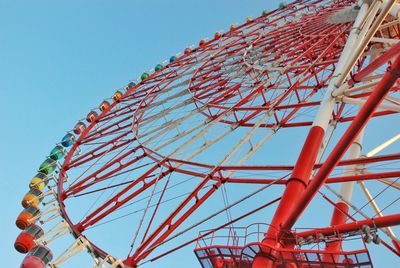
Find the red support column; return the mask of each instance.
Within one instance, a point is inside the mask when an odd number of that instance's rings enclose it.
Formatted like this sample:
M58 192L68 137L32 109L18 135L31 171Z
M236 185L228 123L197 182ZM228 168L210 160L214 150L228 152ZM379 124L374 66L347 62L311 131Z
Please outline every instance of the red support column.
M274 244L279 231L280 225L284 219L288 216L292 208L294 207L296 198L304 191L309 180L309 177L313 169L324 135L324 130L318 126L313 126L310 130L302 150L294 168L291 178L288 180L286 189L282 197L282 199L277 209L274 217L271 223L272 228L269 229L265 238L265 241L271 240Z
M326 161L321 167L317 174L307 187L307 184L317 156L324 134L324 129L317 125L313 126L309 133L303 148L297 161L291 177L288 181L286 189L271 224L272 228L269 229L263 242L280 248L283 244L275 242L281 230L286 230L291 228L323 184L331 172L338 163L351 144L368 121L371 116L400 75L400 55L389 68L367 101L353 121ZM267 259L260 256L255 258L253 264L253 268L269 268L274 266L273 261Z
M281 231L280 227L282 222L288 217L298 198L305 190L315 163L325 132L323 128L319 126L313 126L310 130L302 150L294 168L291 178L288 180L286 189L272 221L271 226L268 230L263 242L271 245L275 247L285 246L278 243L277 237ZM263 257L256 257L253 262L252 267L255 268L266 268L273 267L273 261Z
M340 190L340 194L341 198L337 202L334 210L332 216L331 222L331 226L337 225L345 223L348 217L349 205L347 204L351 202L354 186L354 182L347 182L341 184ZM348 151L348 159L356 159L360 158L362 148L363 132L364 131L360 131L359 135L355 138L350 147ZM326 251L340 251L342 247L342 240L337 240L339 241L331 242L326 244ZM357 175L357 165L351 165L345 167L343 174ZM324 261L327 261L329 259L328 255L324 255ZM338 260L338 256L333 256L336 262Z
M329 175L345 153L350 145L366 124L374 111L375 111L393 85L400 76L400 56L398 56L393 64L388 69L384 76L359 112L346 131L325 162L321 167L316 175L300 199L295 205L294 208L289 217L282 226L284 229L291 228L323 184L324 184Z
M337 202L333 212L331 221L330 225L333 226L340 224L342 224L346 222L349 209L349 207L346 203L342 202ZM338 241L332 242L326 244L326 251L336 251L336 252L340 250L342 246L342 242L343 241L339 240ZM327 255L323 257L325 261L330 257L332 257ZM334 256L335 260L336 261L338 257L339 256Z

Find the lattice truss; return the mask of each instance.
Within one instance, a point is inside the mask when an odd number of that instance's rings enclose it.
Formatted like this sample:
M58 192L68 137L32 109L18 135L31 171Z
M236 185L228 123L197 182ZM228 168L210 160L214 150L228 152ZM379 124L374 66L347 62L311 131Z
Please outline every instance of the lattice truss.
M187 48L184 53L162 64L162 68L120 90L87 120L81 120L81 133L74 135L73 144L67 148L65 158L58 161L59 173L48 182L49 192L42 192L45 204L36 220L42 219L45 236L37 240L37 244L65 244L64 233L71 233L77 239L71 247L49 263L57 266L84 249L94 258L94 267L133 266L173 255L175 249L192 250L198 231L261 222L271 223L256 242L265 241L264 232L282 244L295 244L297 249L316 244L297 241L319 232L312 227L328 228L322 234L339 240L332 225L340 226L343 239L359 233L361 226L353 223L359 221L377 231L384 242L377 250L391 250L399 254L396 225L400 223L398 211L400 186L399 153L400 123L399 66L400 36L399 17L400 3L396 1L339 1L299 0L239 25L224 33L218 31L213 38L200 41L199 46ZM301 181L301 189L288 197L287 188ZM309 228L295 232L308 234L288 237L286 230L295 228ZM332 216L338 209L344 219L334 222ZM310 131L316 127L322 130L310 138ZM344 245L336 243L334 250L344 250ZM380 87L387 88L381 96L376 93ZM372 106L368 113L361 114L363 108ZM380 100L373 105L371 99Z

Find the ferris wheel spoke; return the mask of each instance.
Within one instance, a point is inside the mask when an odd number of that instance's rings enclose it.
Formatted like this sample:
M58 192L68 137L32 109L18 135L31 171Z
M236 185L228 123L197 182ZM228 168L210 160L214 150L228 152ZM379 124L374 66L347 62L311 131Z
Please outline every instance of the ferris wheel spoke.
M381 144L377 146L368 152L366 153L366 157L370 157L374 156L383 150L387 148L399 140L400 140L400 134L398 134L387 140Z
M137 146L133 148L128 150L122 154L123 150L120 151L118 155L115 156L111 159L105 164L100 167L100 168L93 172L89 175L83 178L79 178L80 180L74 184L69 187L65 194L68 195L73 194L87 188L95 183L103 180L115 173L120 171L144 157L145 156L140 154L135 157L133 157L136 153L142 146ZM126 158L131 158L125 163L121 162ZM104 172L106 174L98 175ZM90 184L86 182L91 181ZM126 145L124 149L127 149Z
M325 184L325 187L330 191L339 199L346 204L355 211L355 214L360 214L364 219L373 221L375 217L368 216L365 212L362 211L362 209L356 206L348 200L344 199L342 195L341 194L336 192L333 188L328 185ZM400 243L400 241L395 237L393 238L389 232L387 230L386 226L381 228L382 232L386 234L389 238L393 239L395 242ZM388 219L390 217L395 220L399 220L398 215L400 214L395 214L391 215L387 215ZM351 218L355 215L353 214L348 216ZM399 225L397 224L392 224L392 226ZM395 217L392 216L397 216L397 218ZM357 221L352 221L355 222Z
M400 172L396 171L392 171L394 172L385 172L377 173L379 172L373 173L367 173L351 175L347 175L330 177L327 179L327 183L349 182L360 182L370 180L377 180L391 178L395 178L400 176Z
M113 182L108 185L104 187L98 188L88 191L83 191L73 195L74 198L103 191L122 186L133 182L136 179L134 179L130 180L116 183L113 184ZM141 169L154 163L152 162L148 163L147 163L136 166L133 168L127 169L120 172L114 174L112 177L117 177L124 174L129 174L133 171ZM154 176L155 175L151 175L146 178L146 179Z
M135 157L123 164L120 164L117 168L111 169L108 168L116 163L116 162L112 163L112 165L109 164L112 162L109 162L94 173L89 175L90 176L85 177L79 181L78 185L72 185L69 189L73 195L76 192L80 192L85 189L90 187L96 184L115 177L120 174L126 173L127 172L126 168L130 165L134 164L134 163L138 162L144 158L144 155L140 155ZM107 172L104 174L100 175L98 174L102 172ZM86 184L87 181L91 181L87 183ZM68 191L67 194L69 194Z
M170 101L174 100L180 97L190 94L190 92L188 92L186 88L182 88L182 90L178 92L159 101L153 103L148 106L148 109L150 109L157 106L165 104ZM184 80L186 81L181 82L179 86L177 87L179 88L184 85L187 85L189 82L189 80ZM164 90L163 94L167 93Z
M159 164L154 165L143 174L112 197L112 198L105 202L81 221L77 225L78 230L83 231L88 227L98 222L102 219L110 214L140 194L153 185L157 181L159 181L171 172L168 170L159 174L149 181L145 182L145 180L152 174L159 169ZM128 192L136 186L144 182L144 184L133 192L128 194ZM127 196L123 196L127 194Z
M270 132L260 141L253 147L249 149L249 150L240 160L237 164L239 166L240 166L247 162L260 148L276 134L279 129L279 126L274 126L276 127L271 128ZM228 172L224 177L228 178L227 181L229 181L229 179L236 171L237 170L232 170Z
M200 192L209 181L215 171L214 170L202 180L200 184L196 187L190 195L186 197L184 201L173 211L167 219L162 222L160 226L149 235L141 244L133 255L128 257L127 261L133 263L131 264L136 264L147 256L152 252L149 251L144 251L148 248L151 248L158 244L162 242L177 228L181 225L183 221L187 218L199 207L222 185L221 181L216 182L209 190L204 193L200 194ZM179 214L182 216L175 217ZM194 203L191 206L190 203Z
M205 120L194 126L192 128L185 130L181 132L177 135L154 148L154 151L156 151L160 150L165 147L173 143L173 142L181 140L182 138L191 134L197 131L198 131L199 128L207 124L208 120ZM148 145L153 139L157 138L158 135L154 136L144 142L143 145ZM224 136L226 135L225 133Z
M168 131L177 127L181 124L195 115L200 111L204 109L200 109L198 110L194 110L192 111L188 114L178 118L176 120L172 121L168 121L159 126L158 130L153 130L153 129L143 133L139 133L138 138L141 139L152 134L155 134L141 143L144 145L146 145L163 134L163 132ZM181 133L177 135L180 136L186 135L183 133ZM200 123L200 124L196 126L199 127L205 123ZM166 115L165 114L161 116L158 119Z
M340 100L345 103L357 104L358 105L363 105L366 103L367 99L363 98L358 98L342 97ZM396 112L400 112L400 105L386 104L382 103L381 105L380 103L379 109L387 111Z
M150 134L154 134L154 135L141 143L145 146L151 142L155 139L161 136L164 132L172 129L177 127L178 126L182 123L198 113L200 111L204 109L205 108L199 108L201 109L191 111L190 113L179 118L171 122L166 122L158 129L157 129L155 133L153 129L153 131L145 132L143 134L139 134L139 137L144 137ZM147 121L153 121L157 119L161 118L168 114L169 112L168 113L156 114L155 116L151 116L146 118L151 118L154 120L144 120ZM182 137L186 135L197 129L193 128L192 127L192 131L188 130L176 136ZM205 125L205 122L203 122L196 126L197 128L203 125ZM187 104L187 103L183 105L179 105L179 107L188 105ZM175 109L171 109L169 111L171 112ZM176 105L175 108L177 108Z
M137 98L136 101L128 101L124 99L127 97L121 97L117 105L113 106L110 111L105 114L101 116L97 119L97 122L107 122L107 121L116 117L120 117L128 114L135 110L136 106L140 102L140 98Z
M113 129L105 133L101 134L101 131L97 132L96 135L88 139L82 140L81 144L84 145L89 144L89 145L94 143L96 142L100 143L106 138L112 138L116 136L117 135L123 135L125 136L131 132L129 129L131 127L132 123L130 122L123 125L115 124L116 128Z
M221 115L215 119L210 121L211 122L207 122L206 126L199 131L196 135L192 136L189 140L185 141L182 145L177 148L172 152L169 155L169 157L173 157L176 155L185 148L200 138L204 136L205 132L206 133L228 114L229 113L226 113Z
M396 190L400 190L400 183L387 179L379 179L379 181L385 184L390 186L391 187L395 188Z
M398 134L396 135L377 146L369 151L364 155L367 157L372 157L374 156L383 150L389 147L400 139L400 134ZM400 190L400 183L391 180L386 178L380 178L377 180L397 190ZM364 188L363 190L365 193L366 195L367 188L365 192ZM392 176L395 177L397 176Z
M121 114L117 115L120 116L126 114L128 114L128 116L122 118L103 128L99 129L96 131L87 136L82 142L83 143L92 141L96 139L97 138L103 138L108 135L113 134L118 131L120 131L127 128L131 126L131 123L124 125L119 125L124 122L132 119L132 115L131 114L134 109L133 110L131 106L129 109ZM136 110L138 103L139 105L140 101L136 101L134 106ZM177 96L183 95L182 93L178 93ZM107 132L104 131L111 129L112 130ZM186 94L188 94L186 92L182 91ZM169 100L168 98L165 102ZM117 128L112 129L114 127L116 127Z
M149 116L144 117L140 120L141 121L137 120L134 122L138 122L139 125L135 130L139 127L142 127L155 121L166 116L167 115L174 112L175 111L180 108L185 107L192 103L192 99L187 99L179 104L174 106L167 110L156 113ZM185 115L182 117L177 119L176 122L182 122L186 120L190 117L197 113L195 112L197 111L192 111L189 115Z
M229 128L229 129L223 132L219 135L213 139L206 142L186 157L186 162L189 161L196 156L208 148L222 139L230 133L234 131L235 128ZM185 170L179 170L179 167L185 163L181 161L171 158L179 152L175 151L168 155L168 160L169 158L170 162L175 162L179 164L173 167L174 170L177 170L185 174ZM190 139L187 144L189 144L202 137L203 135L208 129L200 135L198 134ZM147 150L150 158L151 158L155 161L157 161L157 159L150 155L155 153L156 152L147 148L144 150ZM203 173L199 173L199 174L192 172L191 175L203 176ZM174 141L169 141L165 144L160 146L159 147L168 145ZM183 145L180 149L180 150L184 149Z
M196 188L192 194L186 198L176 210L172 213L170 217L165 220L157 230L152 233L141 246L139 246L135 254L131 258L130 256L131 261L137 262L137 258L143 258L151 252L146 251L143 255L138 255L148 246L152 247L167 238L170 233L179 226L181 222L191 214L222 184L221 181L217 181L211 189L202 197L197 196L199 192L211 178L213 176L208 174L203 180ZM221 161L220 164L222 165L226 163L230 158L254 133L261 124L270 114L265 114L258 122L248 133L245 137L241 139ZM181 212L194 197L196 200L195 204L184 212ZM173 223L175 215L183 213L180 219L175 220L175 224L171 224ZM161 234L159 233L168 226L167 230ZM157 237L158 237L156 241L152 243L150 242ZM211 174L213 174L216 170L214 168ZM176 154L175 151L172 155Z
M136 138L132 138L125 140L122 139L127 136L131 132L126 132L108 141L102 142L101 141L100 145L94 148L90 148L88 151L83 153L72 160L70 162L66 167L68 168L72 168L76 166L79 166L90 161L102 156L108 152L111 152L120 148L134 141L135 139Z
M377 203L364 183L360 181L358 184L362 190L368 201L368 202L371 206L375 212L380 218L381 216L382 218L383 214ZM386 230L389 235L391 239L396 239L396 236L393 231L391 227L386 227Z

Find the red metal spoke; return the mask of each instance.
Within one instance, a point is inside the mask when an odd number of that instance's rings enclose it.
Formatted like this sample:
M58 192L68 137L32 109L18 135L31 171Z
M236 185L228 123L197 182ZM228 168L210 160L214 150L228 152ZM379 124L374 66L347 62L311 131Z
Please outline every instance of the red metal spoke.
M280 200L280 198L277 198L252 210L236 218L208 231L203 233L199 236L194 239L188 241L183 243L180 245L170 250L151 259L150 261L154 261L182 248L195 242L204 237L206 237L215 232L221 229L231 225L234 223L239 221L267 207L272 205ZM154 247L149 250L154 250L157 246Z
M79 192L78 194L74 194L73 197L77 197L95 193L110 189L124 185L129 184L135 181L137 179L133 179L133 180L126 181L114 184L108 185L108 186L85 192ZM130 169L126 171L125 171L114 175L117 176L131 171L136 169L136 168L134 169ZM150 175L147 177L143 179L145 179L149 178L154 176L155 175ZM146 165L141 165L143 166L138 166L141 167Z
M391 59L398 55L398 51L400 50L400 42L392 47L387 51L366 67L360 71L355 74L348 83L349 85L353 85L359 82L365 77L386 63Z
M109 135L111 135L123 130L130 126L130 121L132 118L133 109L129 109L129 110L117 116L119 117L124 114L128 114L127 116L120 119L116 121L111 122L111 123L101 127L102 128L95 129L81 141L82 144L89 143L98 139L101 139ZM127 121L128 121L128 123L124 125L121 126L120 124Z
M193 191L162 223L152 234L148 236L146 240L141 244L133 255L127 258L126 262L131 265L135 265L142 259L149 255L152 251L145 251L146 249L151 248L163 241L177 228L198 208L222 185L222 181L216 182L211 189L199 196L200 192L203 188L211 179L212 175L206 176L203 180ZM193 205L188 205L194 200L195 201ZM176 219L175 219L178 214L183 214Z
M81 192L86 189L98 183L103 181L118 176L116 175L124 174L126 170L125 169L129 167L129 166L138 162L146 156L143 154L138 156L137 156L123 164L120 164L117 168L110 170L106 170L107 169L105 168L101 168L101 170L97 171L89 176L84 178L82 181L83 181L87 182L87 183L79 185L75 185L69 189L66 193L75 195L75 193ZM101 176L97 176L99 172L106 171L104 170L109 171Z
M209 74L214 73L214 70L208 70L204 68L201 68L198 70L202 72L195 74L195 78L197 74L197 76L202 77L198 84L192 84L191 90L196 92L195 97L197 99L202 98L200 99L208 98L208 96L214 96L219 90L214 87L215 83L224 85L226 84L225 80L220 80L220 78L211 84L209 83L206 87L200 88L199 85L203 84L207 81L212 81L212 78L220 77L215 75L209 77ZM210 101L210 100L202 104L210 107L223 108L219 102L221 101L226 102L230 98L234 98L236 94L229 94L229 92L235 92L237 91L240 95L240 88L241 84L240 83L229 89L224 88L224 95L221 95L221 97L217 97ZM248 126L247 121L252 118L262 110L260 109L257 110L253 106L249 104L250 110L256 110L252 115L250 115L244 119L240 119L236 116L236 112L233 112L237 122L226 120L223 122L232 123L239 123L244 126ZM238 109L243 110L242 105L249 101L253 101L254 95L258 93L258 89L253 90L245 97L241 97L241 101L234 105L234 110ZM315 76L317 81L318 81L317 71L311 67L307 67L302 71L311 70L311 75ZM334 42L327 42L328 47L325 50L325 52L329 51L328 49L333 46ZM325 68L319 68L320 71L324 71L326 69L326 65ZM324 81L326 81L331 77L327 76ZM260 90L265 100L264 92ZM208 80L204 81L203 77L207 77ZM311 49L314 46L310 41ZM296 76L300 76L301 72L296 74ZM305 81L310 78L304 78L304 82ZM209 116L214 116L211 112ZM276 123L281 123L278 119ZM339 33L336 38L342 34ZM321 87L320 84L317 84L318 87ZM288 95L288 92L285 92L285 95ZM285 121L286 121L291 117L289 116ZM286 126L283 121L282 125ZM302 57L298 56L298 60ZM310 90L315 90L315 87ZM333 29L328 28L329 31ZM322 58L324 54L319 57ZM213 61L216 60L214 56ZM292 84L289 79L289 83ZM298 90L295 87L294 90ZM281 38L278 40L282 40ZM323 38L320 40L324 40ZM218 71L219 69L215 70ZM296 111L292 112L295 113Z
M79 166L95 159L103 156L107 153L113 152L113 151L118 149L131 143L136 139L134 138L129 139L125 140L121 140L126 136L131 133L130 132L126 132L108 141L102 143L98 146L80 155L71 161L70 164L64 166L67 170L68 169Z
M101 131L97 132L90 138L86 139L83 142L82 140L82 145L88 144L92 143L100 139L100 140L105 138L109 136L113 137L111 136L117 135L121 133L124 135L124 134L128 134L131 132L129 128L131 127L131 122L129 122L128 119L132 119L130 115L129 118L127 118L120 122L127 121L128 121L127 123L121 126L117 123L113 124L110 128L116 126L116 127L108 132L101 133Z
M124 153L119 156L112 159L95 171L83 178L82 178L77 182L73 184L66 190L64 195L67 196L76 193L85 189L89 187L95 183L99 182L116 173L117 172L121 171L130 165L136 162L141 159L145 156L144 154L138 155L135 157L133 157L137 151L141 148L141 146L137 146L128 150ZM129 157L133 158L125 163L122 163L122 160ZM107 170L107 173L100 176L97 175ZM110 167L116 167L114 168L110 170ZM87 182L92 181L89 183ZM117 167L114 166L117 165Z
M73 182L80 180L76 183L72 183L68 189L68 192L70 192L78 187L79 187L91 179L96 180L96 175L97 175L102 172L113 166L118 165L118 167L110 171L110 172L114 173L123 169L123 167L126 167L126 164L122 164L122 160L126 158L134 156L135 154L141 147L140 145L137 145L133 148L129 148L128 149L129 145L126 145L123 150L120 151L113 157L104 164L102 164L100 168L93 172L89 175L82 179L83 174L87 173L86 172L84 173ZM92 166L96 164L94 163L93 162ZM128 161L131 162L132 160ZM63 170L66 171L66 169Z
M81 222L76 225L76 228L81 232L85 230L88 227L98 222L105 217L109 215L116 210L143 192L155 183L163 178L172 171L169 170L160 174L153 179L149 181L145 181L149 176L151 174L159 168L159 165L155 165L144 173L144 174L128 185L122 190L116 194L110 199L100 206L95 210L87 216ZM125 197L124 196L130 190L139 184L144 183L141 187Z

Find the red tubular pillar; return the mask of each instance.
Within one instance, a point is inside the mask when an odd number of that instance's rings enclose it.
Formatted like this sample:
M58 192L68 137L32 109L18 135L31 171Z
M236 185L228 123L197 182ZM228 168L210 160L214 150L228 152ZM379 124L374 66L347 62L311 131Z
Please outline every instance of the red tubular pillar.
M333 213L330 225L333 226L341 223L345 223L347 219L347 215L349 210L349 207L346 203L342 202L337 202Z
M277 209L274 217L271 223L272 228L269 229L265 238L265 241L271 240L275 244L277 232L278 232L283 219L287 217L292 207L294 207L296 198L305 190L307 184L314 165L324 136L324 130L318 126L313 126L310 131L306 139L305 143L294 168L291 178L288 180L286 189L282 197L282 199Z
M366 124L373 113L396 81L400 76L400 56L398 56L393 64L388 69L384 76L350 125L327 159L307 188L307 189L301 197L299 201L295 204L292 212L283 225L283 228L287 229L291 228L320 188L325 182L327 178L347 150L350 145Z
M354 182L346 182L341 184L340 191L341 198L337 202L334 210L332 216L331 222L331 226L342 224L346 222L349 209L348 203L351 202L353 191L354 186ZM362 130L351 145L348 151L348 159L355 159L360 158L362 148L363 132ZM326 244L326 251L337 251L341 250L342 245L342 241L340 239L339 241L331 242ZM357 166L355 165L345 166L344 174L348 174L357 175ZM326 262L329 255L325 255L324 259ZM335 262L339 256L334 256Z
M315 163L325 132L323 128L319 126L313 126L307 136L305 143L294 168L291 178L288 179L287 186L275 214L267 233L263 241L264 242L275 247L281 247L282 245L276 243L277 241L277 237L280 232L280 228L281 224L288 215L296 202L296 199L304 192ZM273 267L273 262L267 258L261 257L255 257L252 268L262 268Z
M331 221L330 225L333 226L345 223L347 219L347 215L349 210L349 206L346 203L342 202L337 202L333 212ZM342 241L340 240L338 241L331 242L326 244L326 251L334 251L336 252L340 250L342 246ZM332 258L332 256L326 255L324 255L324 261L328 261L329 258ZM339 256L334 256L335 260L336 262Z
M400 56L398 56L393 64L389 68L358 114L354 119L334 149L311 182L306 188L314 164L325 132L322 127L315 125L311 128L303 148L297 161L291 177L288 181L287 186L273 219L270 227L263 242L278 248L282 246L277 240L281 231L290 229L294 224L328 177L348 148L368 121L371 116L400 75ZM252 266L254 268L270 268L274 267L273 261L261 256L256 256Z

